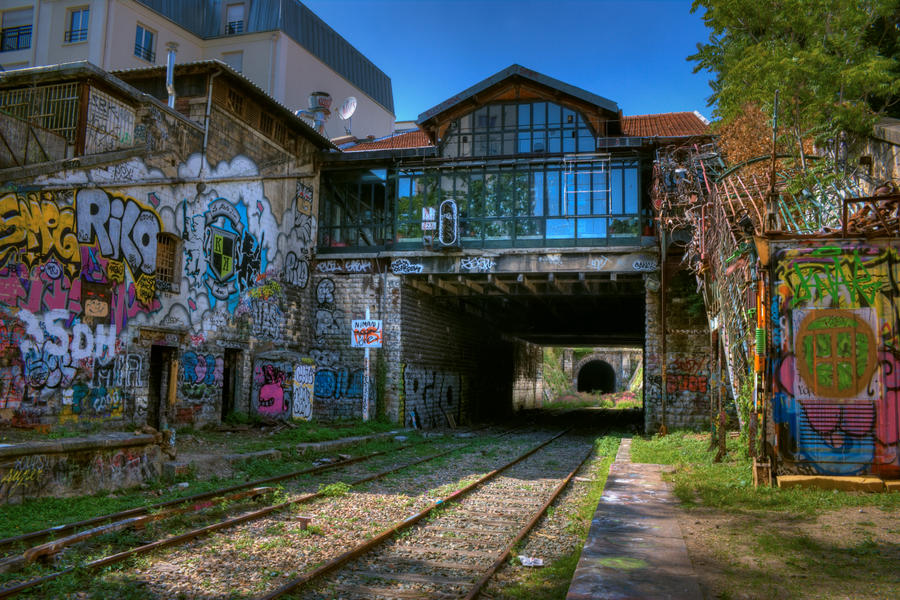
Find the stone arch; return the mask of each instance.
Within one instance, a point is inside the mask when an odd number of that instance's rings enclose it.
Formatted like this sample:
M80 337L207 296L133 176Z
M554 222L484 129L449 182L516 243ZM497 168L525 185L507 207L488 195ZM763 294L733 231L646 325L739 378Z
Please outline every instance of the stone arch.
M616 391L616 372L613 366L607 361L597 357L592 360L580 361L580 365L576 373L576 390L581 391L591 392L598 391L605 393L612 393Z

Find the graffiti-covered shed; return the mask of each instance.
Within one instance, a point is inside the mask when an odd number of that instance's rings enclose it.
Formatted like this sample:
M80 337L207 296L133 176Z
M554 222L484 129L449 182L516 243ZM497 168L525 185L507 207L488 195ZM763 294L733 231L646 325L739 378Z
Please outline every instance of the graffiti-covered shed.
M295 115L222 63L211 61L177 66L174 109L167 107L164 68L147 68L111 75L86 62L6 72L0 80L0 131L9 150L0 154L0 215L0 421L50 425L77 422L123 422L156 426L215 422L232 410L247 411L261 388L275 407L274 381L287 396L277 407L280 414L308 415L307 407L297 405L311 384L291 386L304 353L308 327L302 293L306 289L318 181L316 151L334 147ZM292 353L287 374L256 357L275 350Z

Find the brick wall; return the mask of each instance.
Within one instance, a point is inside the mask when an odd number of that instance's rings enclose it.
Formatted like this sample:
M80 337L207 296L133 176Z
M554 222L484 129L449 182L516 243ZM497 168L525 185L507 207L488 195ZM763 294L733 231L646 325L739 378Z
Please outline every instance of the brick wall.
M662 424L662 365L666 363L666 425L669 430L681 428L702 429L709 426L710 378L710 358L709 333L701 296L697 295L694 276L684 270L676 257L666 263L666 355L662 357L660 298L662 292L646 290L646 321L644 359L644 388L645 432L656 432Z

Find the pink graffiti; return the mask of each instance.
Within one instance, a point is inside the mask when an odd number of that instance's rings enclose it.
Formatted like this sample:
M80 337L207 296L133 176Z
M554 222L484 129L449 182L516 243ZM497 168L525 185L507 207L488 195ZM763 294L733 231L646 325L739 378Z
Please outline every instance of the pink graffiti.
M286 374L272 365L264 365L262 369L264 379L266 383L260 387L258 401L258 412L265 414L280 414L288 410L288 406L284 396L283 384L286 379Z

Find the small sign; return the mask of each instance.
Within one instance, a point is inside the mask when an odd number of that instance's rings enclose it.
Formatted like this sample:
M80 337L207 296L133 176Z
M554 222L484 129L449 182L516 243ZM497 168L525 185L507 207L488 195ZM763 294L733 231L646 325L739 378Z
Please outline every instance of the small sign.
M351 346L362 348L381 348L383 336L382 320L352 320L352 327Z
M422 207L422 222L421 227L423 231L432 230L436 230L436 209L433 207Z

